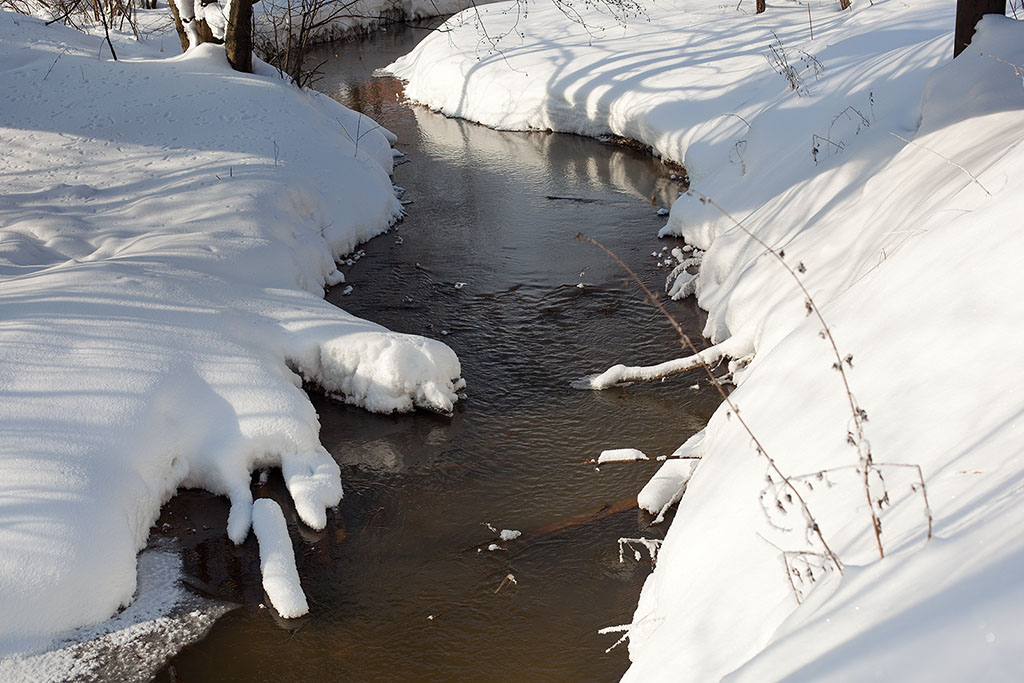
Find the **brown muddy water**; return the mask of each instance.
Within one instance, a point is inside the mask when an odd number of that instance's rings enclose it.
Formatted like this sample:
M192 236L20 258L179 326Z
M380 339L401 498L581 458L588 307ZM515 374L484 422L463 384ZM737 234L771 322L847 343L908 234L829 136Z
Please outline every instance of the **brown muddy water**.
M322 425L322 443L340 462L346 495L322 533L299 525L278 473L254 490L279 501L287 514L311 613L287 622L265 607L254 539L235 549L224 536L227 503L201 492L184 492L166 507L157 529L180 540L189 584L204 594L243 605L219 620L205 639L173 657L157 678L161 681L605 681L618 679L629 664L624 646L605 654L617 636L598 636L598 628L629 622L651 562L619 561L618 538L663 535L630 501L657 467L656 462L607 466L599 473L583 463L608 448L636 447L651 456L666 455L704 425L717 404L715 391L696 376L602 392L573 391L570 381L618 362L651 363L673 357L680 351L670 329L604 253L573 240L577 230L603 241L631 264L651 287L662 290L666 272L650 254L674 245L655 237L664 220L656 216L681 190L670 169L641 151L569 135L497 132L402 103L400 82L372 74L412 47L427 31L392 28L362 40L320 49L310 59L326 61L318 89L376 119L396 133L408 161L396 169L395 182L405 188L408 216L391 231L371 241L327 298L345 309L396 330L442 338L459 354L468 388L453 417L373 415L313 394ZM699 337L704 319L692 301L669 304L689 333ZM499 543L489 526L522 531L521 539Z

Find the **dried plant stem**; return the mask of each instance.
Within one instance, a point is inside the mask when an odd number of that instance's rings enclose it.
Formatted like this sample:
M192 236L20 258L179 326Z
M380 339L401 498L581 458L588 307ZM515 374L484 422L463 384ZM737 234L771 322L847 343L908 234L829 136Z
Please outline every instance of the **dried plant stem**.
M992 195L976 176L963 166L940 153L930 148L903 137L894 132L889 131L891 135L906 143L930 152L947 162L949 164L957 168L971 178L974 183L984 191L987 196L991 197Z
M710 366L701 360L701 366L731 412L753 443L757 453L765 459L770 469L792 493L799 502L810 530L815 534L829 559L842 574L843 570L841 563L826 541L817 522L801 494L768 453L741 415L737 407L731 400L725 389L715 376ZM620 257L599 241L578 232L575 236L577 240L591 244L599 248L617 262L642 289L650 302L666 317L678 335L682 346L690 350L692 354L699 355L699 351L677 321L655 295Z
M1023 87L1024 85L1024 66L1016 64L992 54L979 50L979 53L983 56L988 57L1005 64L1013 68L1017 77L1021 79ZM1016 18L1016 13L1014 10L1015 16Z
M927 522L927 540L932 539L933 525L933 518L927 494L927 490L922 471L920 466L916 464L892 463L875 463L875 468L888 467L894 467L911 468L916 470L923 500Z
M864 436L863 423L866 414L857 404L852 392L844 366L844 362L852 364L852 356L842 357L831 331L816 303L795 269L786 262L782 253L775 250L709 197L691 188L687 193L699 198L703 203L711 205L780 263L796 284L805 298L805 305L809 314L813 313L822 327L822 331L832 350L835 360L832 368L839 372L853 421L854 433L850 435L858 449L864 472L865 494L872 519L872 526L880 558L884 558L884 550L881 540L881 524L872 501L869 489L868 475L872 464L872 456L869 444ZM802 263L797 267L803 269Z

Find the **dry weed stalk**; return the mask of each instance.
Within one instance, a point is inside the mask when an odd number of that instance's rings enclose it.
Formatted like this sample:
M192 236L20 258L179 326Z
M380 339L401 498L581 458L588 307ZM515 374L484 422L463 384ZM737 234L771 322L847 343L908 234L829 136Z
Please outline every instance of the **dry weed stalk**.
M831 563L842 573L843 569L839 559L827 543L816 519L810 510L801 494L763 446L741 415L739 410L709 365L701 359L699 363L729 409L727 415L734 416L753 443L757 454L764 458L770 471L774 473L796 500L805 520L808 532L814 534ZM647 300L659 310L668 320L679 337L681 345L699 359L699 351L675 318L664 306L659 299L621 258L601 242L578 232L575 236L577 240L591 244L601 249L623 268L645 293Z
M803 64L803 68L799 70L789 61L789 52L778 35L773 31L774 42L770 42L764 55L772 69L784 77L791 89L799 96L808 94L808 90L801 80L802 74L812 69L816 80L820 77L825 69L818 59L806 51L799 49L793 50L799 54L799 59Z
M891 135L908 144L928 151L942 159L951 165L957 168L970 177L975 184L984 191L987 196L991 197L992 195L976 176L963 166L942 154L928 147L914 141L908 139L894 132L889 131Z
M853 368L853 354L842 355L829 327L816 303L799 275L807 271L802 261L795 268L785 261L784 251L774 249L709 197L698 191L690 189L687 194L697 197L702 203L712 206L774 258L789 274L805 298L806 314L815 316L821 326L820 337L828 342L835 359L832 368L839 373L850 411L852 428L847 430L847 442L858 450L860 471L863 475L864 491L871 517L872 527L880 559L886 556L881 538L882 528L879 512L889 501L880 469L882 465L874 462L870 444L864 434L864 424L868 418L867 413L857 402L850 385L846 367ZM918 465L898 465L917 468L920 488L924 501L928 525L928 540L932 532L932 518L923 475ZM872 496L870 478L874 472L883 483L882 495L876 499ZM793 487L792 482L786 481L787 487Z
M980 54L1000 62L1009 66L1014 70L1016 76L1021 79L1023 87L1024 85L1024 65L1019 65L989 53L979 50Z

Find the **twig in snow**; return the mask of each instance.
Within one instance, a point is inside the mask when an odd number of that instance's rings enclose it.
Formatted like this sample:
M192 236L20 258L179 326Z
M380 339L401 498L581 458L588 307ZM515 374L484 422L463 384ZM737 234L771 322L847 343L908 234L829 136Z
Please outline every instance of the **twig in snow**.
M812 134L812 157L816 165L818 162L818 155L821 151L821 147L820 143L823 142L830 144L837 151L841 151L845 149L845 145L842 141L836 142L826 137L820 136L816 134Z
M963 166L940 153L919 143L910 140L890 131L891 135L903 141L908 144L915 146L930 152L939 157L951 165L957 168L970 177L974 183L978 185L983 190L987 196L991 197L991 194L973 173L972 173Z
M979 53L984 56L994 59L1009 66L1014 69L1016 76L1021 79L1023 87L1024 85L1024 66L1016 64L989 53L979 50Z
M786 576L797 604L802 604L805 595L798 586L817 583L821 578L827 577L829 570L826 557L820 553L801 551L791 551L783 549L760 534L756 535L777 550L782 560ZM811 563L812 557L822 561L816 566ZM815 575L815 568L820 573Z
M42 80L45 81L59 60L65 53L63 50L57 56L47 71Z

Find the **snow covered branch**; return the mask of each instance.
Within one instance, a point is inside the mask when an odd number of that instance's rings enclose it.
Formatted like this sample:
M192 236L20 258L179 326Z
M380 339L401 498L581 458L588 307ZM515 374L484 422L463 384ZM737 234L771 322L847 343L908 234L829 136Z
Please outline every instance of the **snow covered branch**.
M619 363L601 373L578 379L572 383L573 388L582 389L601 390L636 382L649 382L658 381L700 367L713 365L728 357L742 357L750 354L753 350L749 339L739 339L731 337L723 342L686 357L672 360L650 366L627 366Z

